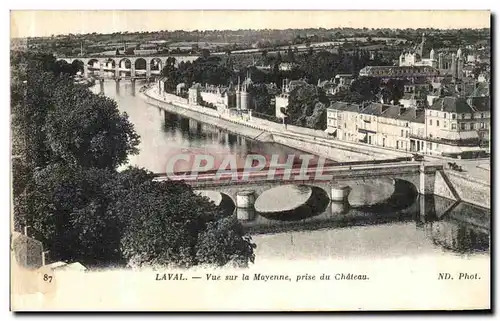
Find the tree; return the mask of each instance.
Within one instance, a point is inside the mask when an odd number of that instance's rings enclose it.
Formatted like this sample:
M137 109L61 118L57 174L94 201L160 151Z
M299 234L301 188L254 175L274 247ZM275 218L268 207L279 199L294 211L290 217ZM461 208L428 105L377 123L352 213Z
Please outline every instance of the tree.
M388 103L392 101L395 103L393 104L398 104L400 99L403 97L404 93L404 89L405 81L400 79L389 79L386 83L382 88L381 93L384 100L384 102ZM424 93L424 97L426 94L428 93Z
M30 226L33 236L42 242L53 260L70 260L92 265L104 262L119 262L120 258L119 247L120 236L118 218L109 212L110 194L106 191L114 185L109 183L115 174L109 170L76 167L58 164L54 164L36 171L23 193L15 201L15 222L17 227Z
M265 83L258 83L253 85L249 88L249 92L254 101L254 103L252 106L256 112L268 115L274 115L275 113L274 109L271 106L271 96Z
M180 182L158 182L148 181L131 190L118 206L117 210L130 221L125 231L121 243L122 254L131 264L140 266L147 265L153 265L185 267L201 264L214 264L220 266L233 262L245 265L254 260L253 249L255 245L251 243L249 238L245 237L240 224L231 216L227 217L225 213L205 198L195 195L188 185Z
M180 266L191 266L197 264L211 264L222 265L233 262L243 266L254 260L253 245L243 232L240 223L207 199L196 195L186 183L173 181L155 182L153 173L133 167L117 173L116 167L126 162L128 155L135 153L139 139L126 115L119 112L115 101L100 95L95 95L86 88L73 83L52 57L27 54L13 55L12 84L13 139L19 156L14 159L14 220L16 231L30 225L33 236L44 244L53 260L78 261L88 266L122 265L131 260L144 264L170 264ZM181 64L184 72L197 75L205 66L211 71L213 60L208 59L207 65ZM30 86L26 86L26 76L30 81ZM213 248L222 251L214 253Z
M199 234L196 246L196 261L200 264L204 264L218 266L223 266L229 263L238 267L247 266L249 262L253 264L255 259L254 248L257 246L251 242L251 237L245 234L241 225L233 215L216 220L209 221L205 230Z
M269 64L268 63L268 59L267 61L268 56L268 52L267 50L263 50L261 54L262 56L264 66L265 65Z
M326 118L327 117L323 117L326 112L326 105L328 105L328 100L324 91L320 88L316 86L308 84L305 84L294 88L290 93L288 108L287 109L290 123L296 125L316 129L323 129L326 125ZM323 126L323 122L325 122L325 126Z
M11 103L13 154L19 156L24 165L32 169L38 166L43 166L47 164L51 156L51 151L45 143L47 135L43 129L49 111L54 108L52 100L53 93L61 86L71 86L72 82L66 69L57 64L53 56L28 52L14 52L11 56Z
M210 51L207 49L205 48L201 50L201 54L202 58L207 59L210 55Z
M306 120L306 127L315 129L319 129L323 130L326 129L327 111L327 109L324 103L318 101L314 107L313 113L312 115L307 117Z
M85 88L74 86L65 86L56 92L53 99L55 108L49 112L44 128L47 136L47 144L52 152L53 160L86 167L113 168L126 163L128 155L138 153L137 147L140 140L128 118L126 113L120 113L115 102L107 97L95 95Z
M374 77L362 77L353 81L350 88L350 91L356 99L358 101L353 101L359 103L365 101L377 101L377 96L380 92L381 84L379 79Z
M287 62L291 63L295 62L295 55L290 45L287 50Z

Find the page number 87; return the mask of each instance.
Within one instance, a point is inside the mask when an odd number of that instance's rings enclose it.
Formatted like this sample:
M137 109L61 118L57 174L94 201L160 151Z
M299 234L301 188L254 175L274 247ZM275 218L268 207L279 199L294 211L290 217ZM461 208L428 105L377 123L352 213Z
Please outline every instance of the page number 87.
M50 283L51 283L51 282L53 278L54 277L47 274L44 274L43 279L43 281Z

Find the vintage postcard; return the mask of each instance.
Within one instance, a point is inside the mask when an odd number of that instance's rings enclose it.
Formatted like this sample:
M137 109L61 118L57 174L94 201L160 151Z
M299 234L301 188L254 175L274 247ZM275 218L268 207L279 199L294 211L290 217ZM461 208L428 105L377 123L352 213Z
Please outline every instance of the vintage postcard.
M11 11L10 69L11 147L11 227L10 252L11 311L389 311L412 310L491 310L491 256L491 38L490 11Z

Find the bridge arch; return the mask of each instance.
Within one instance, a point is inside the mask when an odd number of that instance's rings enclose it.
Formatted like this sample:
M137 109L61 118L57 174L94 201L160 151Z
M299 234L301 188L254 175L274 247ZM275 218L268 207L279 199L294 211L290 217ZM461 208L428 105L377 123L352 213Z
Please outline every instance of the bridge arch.
M122 58L118 61L120 69L121 68L131 69L132 63L131 59L130 59L126 57Z
M104 59L102 63L104 63L104 66L108 68L115 68L117 63L115 59L111 58L106 58L108 59Z
M166 58L165 62L165 66L176 66L178 65L178 61L177 60L175 57L169 57L167 58Z
M148 64L145 58L140 57L135 60L134 65L136 70L146 70L147 68L147 64Z
M71 64L73 67L77 72L81 72L83 74L85 71L85 62L83 60L77 59L73 59L71 63Z
M159 58L155 57L156 58L152 58L150 62L152 72L153 71L161 71L163 69L164 65L163 61Z
M96 68L100 68L98 67L103 63L97 58L90 58L89 60L88 58L87 64L88 66Z

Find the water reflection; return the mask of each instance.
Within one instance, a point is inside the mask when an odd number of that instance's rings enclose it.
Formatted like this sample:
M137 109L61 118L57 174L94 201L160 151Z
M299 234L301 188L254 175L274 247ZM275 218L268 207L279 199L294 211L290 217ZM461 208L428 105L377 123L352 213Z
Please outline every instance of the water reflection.
M440 246L447 250L461 253L478 252L484 252L489 250L489 242L490 244L489 234L487 230L469 225L462 222L448 218L446 219L426 224L426 230L427 234L435 244Z
M279 155L279 163L284 163L288 155L294 155L297 160L303 152L275 143L264 143L231 133L225 130L172 113L167 112L157 107L148 104L140 97L132 94L144 85L145 81L137 80L133 85L130 80L124 79L117 84L114 80L106 79L104 83L104 94L117 101L120 111L127 113L137 132L141 136L140 153L129 157L129 164L143 167L156 173L165 173L168 161L172 155L180 151L190 153L201 152L218 155L218 160L227 155L236 155L239 167L245 160L246 156L250 154L269 155ZM92 89L95 93L100 93L100 85L98 81ZM191 171L190 163L184 168L178 168L179 171ZM317 158L310 163L315 164Z
M396 231L399 224L414 225L412 238L426 239L442 249L449 250L460 253L484 251L489 251L490 227L490 215L489 210L465 203L461 203L432 195L417 195L407 207L395 206L389 211L366 211L349 207L347 203L332 202L320 213L295 220L282 220L270 219L258 214L256 215L255 220L243 223L248 232L256 234L285 232L289 231L348 228L356 226L368 226L393 225Z

